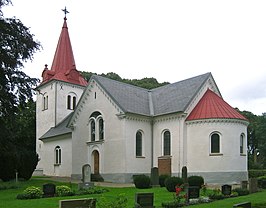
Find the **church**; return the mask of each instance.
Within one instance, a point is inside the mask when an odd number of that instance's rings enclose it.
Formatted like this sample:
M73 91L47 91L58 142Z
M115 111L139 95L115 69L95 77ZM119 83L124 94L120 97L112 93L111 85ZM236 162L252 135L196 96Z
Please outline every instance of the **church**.
M92 174L99 175L107 182L128 183L133 181L132 176L139 174L150 175L152 168L157 167L160 175L167 174L174 176L181 176L183 166L187 167L188 175L199 175L204 177L206 183L239 183L248 179L247 162L247 132L248 120L232 107L224 100L214 79L210 72L196 76L157 88L149 90L95 75L87 82L77 70L71 45L66 18L65 18L52 64L49 70L46 64L42 74L42 81L36 89L37 94L36 107L36 150L39 156L39 162L35 172L41 174L52 176L70 177L74 179L80 179L82 174L82 167L86 164L90 165Z

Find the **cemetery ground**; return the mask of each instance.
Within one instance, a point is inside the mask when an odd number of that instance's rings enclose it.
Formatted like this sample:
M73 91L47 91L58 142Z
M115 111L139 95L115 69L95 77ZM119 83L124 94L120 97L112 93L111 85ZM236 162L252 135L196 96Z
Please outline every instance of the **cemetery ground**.
M157 208L161 207L162 202L172 201L173 199L174 193L168 192L165 187L155 187L147 189L138 189L134 187L100 187L109 190L101 194L83 195L77 196L55 197L36 199L20 200L15 198L17 195L22 193L27 187L32 186L41 187L47 183L52 183L56 185L56 186L63 185L69 186L72 190L77 190L78 188L77 184L75 183L52 181L48 178L42 178L34 177L28 181L20 182L17 183L13 182L0 182L0 187L8 187L8 189L0 189L0 207L3 208L59 208L59 200L71 199L86 198L93 198L97 199L97 206L100 201L112 201L117 200L117 196L122 195L126 197L128 201L128 208L133 208L135 201L135 193L154 193L154 206ZM230 208L235 204L243 202L248 201L252 203L252 207L256 204L264 204L264 206L258 206L258 208L266 207L266 189L262 190L262 191L244 196L235 197L197 205L191 205L191 207L196 208L215 208L226 207Z

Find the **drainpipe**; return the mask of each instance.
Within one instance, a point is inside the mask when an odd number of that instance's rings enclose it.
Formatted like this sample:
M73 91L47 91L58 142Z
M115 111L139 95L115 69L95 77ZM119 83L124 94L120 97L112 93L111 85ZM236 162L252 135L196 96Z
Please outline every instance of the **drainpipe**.
M150 90L148 93L149 100L149 104L150 114L152 118L151 121L151 168L153 168L154 162L153 164L154 146L153 148L154 142L154 131L153 133L154 129L154 108L152 98L152 93Z

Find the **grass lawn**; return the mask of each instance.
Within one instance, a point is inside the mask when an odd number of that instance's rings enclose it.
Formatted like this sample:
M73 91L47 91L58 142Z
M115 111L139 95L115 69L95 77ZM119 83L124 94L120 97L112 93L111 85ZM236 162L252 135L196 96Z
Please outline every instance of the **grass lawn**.
M46 178L34 178L26 182L19 182L19 188L17 189L0 190L0 208L59 208L59 200L63 199L78 198L95 198L99 201L104 199L107 200L115 200L119 194L124 194L128 199L128 207L132 208L134 207L135 193L138 192L153 192L155 197L154 202L156 207L161 207L161 203L167 201L171 201L173 198L173 193L168 192L165 188L139 189L133 188L106 188L110 191L102 194L90 195L75 196L69 197L58 197L37 199L25 200L17 200L16 198L17 194L22 193L25 188L29 186L33 186L42 187L43 184L48 183L54 183L57 185L66 185L71 186L72 189L77 189L77 184L64 183L60 182L49 181L49 178L45 179ZM246 201L252 202L252 205L256 203L266 203L266 190L262 191L255 194L252 194L245 196L216 201L208 204L194 205L190 207L197 208L219 208L226 207L231 208L234 204ZM0 186L7 183L0 182Z

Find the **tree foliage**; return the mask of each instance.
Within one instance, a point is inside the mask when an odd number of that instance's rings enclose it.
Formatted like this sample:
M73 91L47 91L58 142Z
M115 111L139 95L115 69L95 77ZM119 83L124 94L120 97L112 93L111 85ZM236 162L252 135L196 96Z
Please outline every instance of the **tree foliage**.
M29 179L36 166L38 160L35 148L35 104L32 99L33 93L33 89L38 85L38 79L29 77L22 71L24 62L33 58L33 54L41 47L39 42L33 39L34 35L31 34L29 30L19 19L14 18L6 18L3 16L2 7L11 3L11 0L0 0L0 85L0 156L0 178L3 180L9 180L15 178L15 172L18 171L20 177L27 179Z
M124 79L122 78L117 74L113 72L110 72L106 74L100 74L100 76L106 77L111 79L129 84L144 88L149 89L153 89L170 83L168 82L159 83L155 78L131 79ZM98 75L95 73L82 71L81 73L84 78L85 78L88 82L92 75Z

